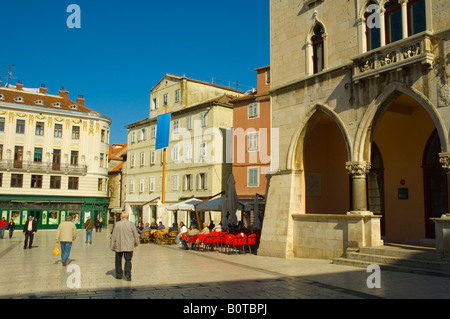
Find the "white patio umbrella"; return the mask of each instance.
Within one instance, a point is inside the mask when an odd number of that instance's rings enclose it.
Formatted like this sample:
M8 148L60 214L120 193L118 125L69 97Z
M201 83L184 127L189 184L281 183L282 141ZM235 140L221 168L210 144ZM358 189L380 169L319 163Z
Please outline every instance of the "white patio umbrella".
M237 225L238 221L237 220L236 212L237 210L238 200L235 185L235 180L233 174L230 174L227 183L228 181L228 192L227 197L228 197L227 201L228 205L227 204L227 209L230 215L229 214L228 223L231 225Z
M179 211L177 210L186 211L195 211L195 205L202 201L201 200L194 198L192 198L185 201L173 204L165 207L166 210L169 211Z

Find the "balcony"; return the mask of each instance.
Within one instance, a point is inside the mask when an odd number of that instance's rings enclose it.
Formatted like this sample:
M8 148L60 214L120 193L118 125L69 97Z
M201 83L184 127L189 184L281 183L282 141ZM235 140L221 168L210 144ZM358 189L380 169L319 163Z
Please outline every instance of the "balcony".
M66 163L61 165L57 167L50 162L44 162L38 163L30 161L22 161L20 162L9 159L0 160L0 171L9 171L29 173L52 174L80 175L87 175L87 165L83 164L73 165Z
M378 76L382 73L394 70L399 70L403 67L417 63L420 63L431 68L435 57L432 51L432 40L431 33L427 32L422 33L397 41L376 49L370 51L353 58L354 80L356 83L360 80L371 77Z

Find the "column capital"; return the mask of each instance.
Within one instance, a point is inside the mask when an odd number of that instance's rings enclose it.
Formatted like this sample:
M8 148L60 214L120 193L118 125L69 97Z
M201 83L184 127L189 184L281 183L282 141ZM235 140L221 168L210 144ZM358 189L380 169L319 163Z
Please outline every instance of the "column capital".
M366 161L358 162L355 161L351 162L347 162L346 164L346 168L349 174L355 176L364 176L368 174L371 168L371 163L369 162L364 162Z

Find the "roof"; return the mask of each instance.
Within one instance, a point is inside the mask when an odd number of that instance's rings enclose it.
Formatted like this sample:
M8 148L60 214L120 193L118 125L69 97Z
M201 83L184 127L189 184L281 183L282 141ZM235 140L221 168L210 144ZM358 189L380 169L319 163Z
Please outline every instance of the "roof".
M185 76L180 76L172 74L167 73L150 91L153 91L164 79L168 77L173 78L180 81L184 79L188 81L202 84L214 87L220 88L226 90L232 91L238 93L243 93L242 91L225 86L215 84L204 81L192 79Z
M80 98L77 102L73 101L68 98L68 92L64 91L59 91L63 93L64 97L59 95L52 95L44 93L39 93L33 90L28 89L8 88L0 86L0 103L8 103L26 107L33 107L41 109L46 109L52 111L64 111L99 116L111 121L109 117L84 106L84 98Z

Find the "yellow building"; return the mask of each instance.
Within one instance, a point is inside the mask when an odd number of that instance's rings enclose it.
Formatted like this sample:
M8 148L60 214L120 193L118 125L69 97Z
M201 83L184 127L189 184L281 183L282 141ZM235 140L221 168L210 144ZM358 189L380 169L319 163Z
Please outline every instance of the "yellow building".
M65 216L71 215L79 228L83 226L85 219L90 215L92 219L99 218L105 220L109 201L107 194L108 174L107 170L108 160L108 147L111 119L85 106L84 97L79 96L76 101L69 100L69 92L61 88L58 95L48 94L45 85L38 89L27 89L20 82L14 87L0 87L0 210L3 218L14 219L17 225L23 225L31 214L39 223L39 229L56 229L61 221L65 221Z
M155 150L157 128L157 117L165 112L165 104L167 104L167 112L171 112L170 141L166 156L165 205L176 203L192 197L206 199L226 189L226 182L231 170L231 161L226 162L226 129L232 128L232 104L228 101L243 94L239 91L200 81L168 74L151 90L150 107L150 117L127 126L128 132L127 171L127 185L125 207L132 212L132 219L137 222L163 222L167 227L174 222L184 221L189 225L194 217L184 212L179 213L166 211L162 202L163 150Z
M368 1L362 0L304 1L285 0L271 2L271 72L272 126L279 131L279 140L271 141L280 145L279 171L272 176L267 202L259 254L285 257L290 256L320 258L340 257L349 248L381 245L385 242L430 243L440 240L433 218L441 218L448 210L447 178L449 158L450 89L448 64L450 51L450 2L446 0L390 0Z

